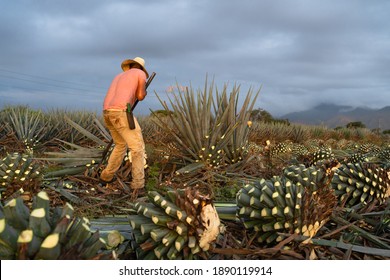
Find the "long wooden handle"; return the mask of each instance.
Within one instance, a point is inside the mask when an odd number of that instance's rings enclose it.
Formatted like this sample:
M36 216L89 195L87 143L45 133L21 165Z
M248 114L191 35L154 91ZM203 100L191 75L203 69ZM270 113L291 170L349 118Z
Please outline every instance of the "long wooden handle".
M146 83L145 88L146 90L154 78L156 74L154 71L150 76ZM137 105L139 101L137 98L131 109L133 111Z

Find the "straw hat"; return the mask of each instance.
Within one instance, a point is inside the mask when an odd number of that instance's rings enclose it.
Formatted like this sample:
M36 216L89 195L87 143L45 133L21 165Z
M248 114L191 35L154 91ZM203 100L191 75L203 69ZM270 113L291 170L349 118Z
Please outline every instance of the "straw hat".
M148 79L149 75L146 69L145 68L145 61L144 59L140 57L137 57L133 59L127 59L122 62L121 67L123 71L125 71L131 68L131 65L136 63L136 64L140 65L142 69L146 74L146 75Z

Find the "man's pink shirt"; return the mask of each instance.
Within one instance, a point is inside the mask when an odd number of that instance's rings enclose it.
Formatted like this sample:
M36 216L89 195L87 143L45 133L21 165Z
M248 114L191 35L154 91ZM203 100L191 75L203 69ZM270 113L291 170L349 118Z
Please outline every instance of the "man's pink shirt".
M139 84L144 84L146 80L146 76L145 72L136 68L132 68L128 70L117 75L113 80L107 92L106 96L104 100L103 108L104 110L111 109L115 109L126 110L126 104L129 103L133 105L136 99L136 92Z

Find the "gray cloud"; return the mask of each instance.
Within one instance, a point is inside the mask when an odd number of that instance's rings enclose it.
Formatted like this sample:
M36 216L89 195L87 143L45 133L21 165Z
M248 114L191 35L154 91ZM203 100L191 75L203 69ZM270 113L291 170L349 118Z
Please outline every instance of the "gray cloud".
M165 89L177 83L203 88L206 75L215 77L216 85L220 87L226 82L241 84L243 93L250 87L262 88L256 107L262 107L277 115L303 109L324 101L347 105L380 107L388 105L390 61L390 21L387 15L390 3L384 0L362 1L312 1L306 0L292 1L208 1L204 0L134 1L74 1L26 1L8 1L0 4L4 13L0 19L0 106L6 103L26 102L27 97L35 96L41 106L48 107L65 105L100 110L102 100L113 76L120 71L120 63L123 59L138 56L145 57L149 72L156 71L157 75L151 87L148 97L142 104L142 111L160 106L152 91L157 91L161 97L166 97ZM65 82L85 84L91 87L72 84L56 83L56 87L4 77L27 78L16 73L42 77Z

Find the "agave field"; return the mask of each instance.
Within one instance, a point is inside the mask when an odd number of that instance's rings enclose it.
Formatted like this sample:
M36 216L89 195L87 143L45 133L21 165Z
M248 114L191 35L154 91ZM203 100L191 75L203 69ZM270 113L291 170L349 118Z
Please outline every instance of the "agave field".
M217 88L213 82L206 81L203 89L177 87L168 102L159 99L163 109L149 112L138 118L143 131L147 158L145 168L146 180L145 191L134 192L129 187L131 179L131 154L126 156L117 175L118 181L105 186L100 185L98 177L110 154L110 149L103 159L103 153L111 139L100 115L85 111L53 110L44 112L24 106L5 107L0 112L0 259L284 259L390 259L390 140L388 135L375 133L365 129L331 129L324 127L253 120L251 113L260 92L250 89L241 96L239 86Z

